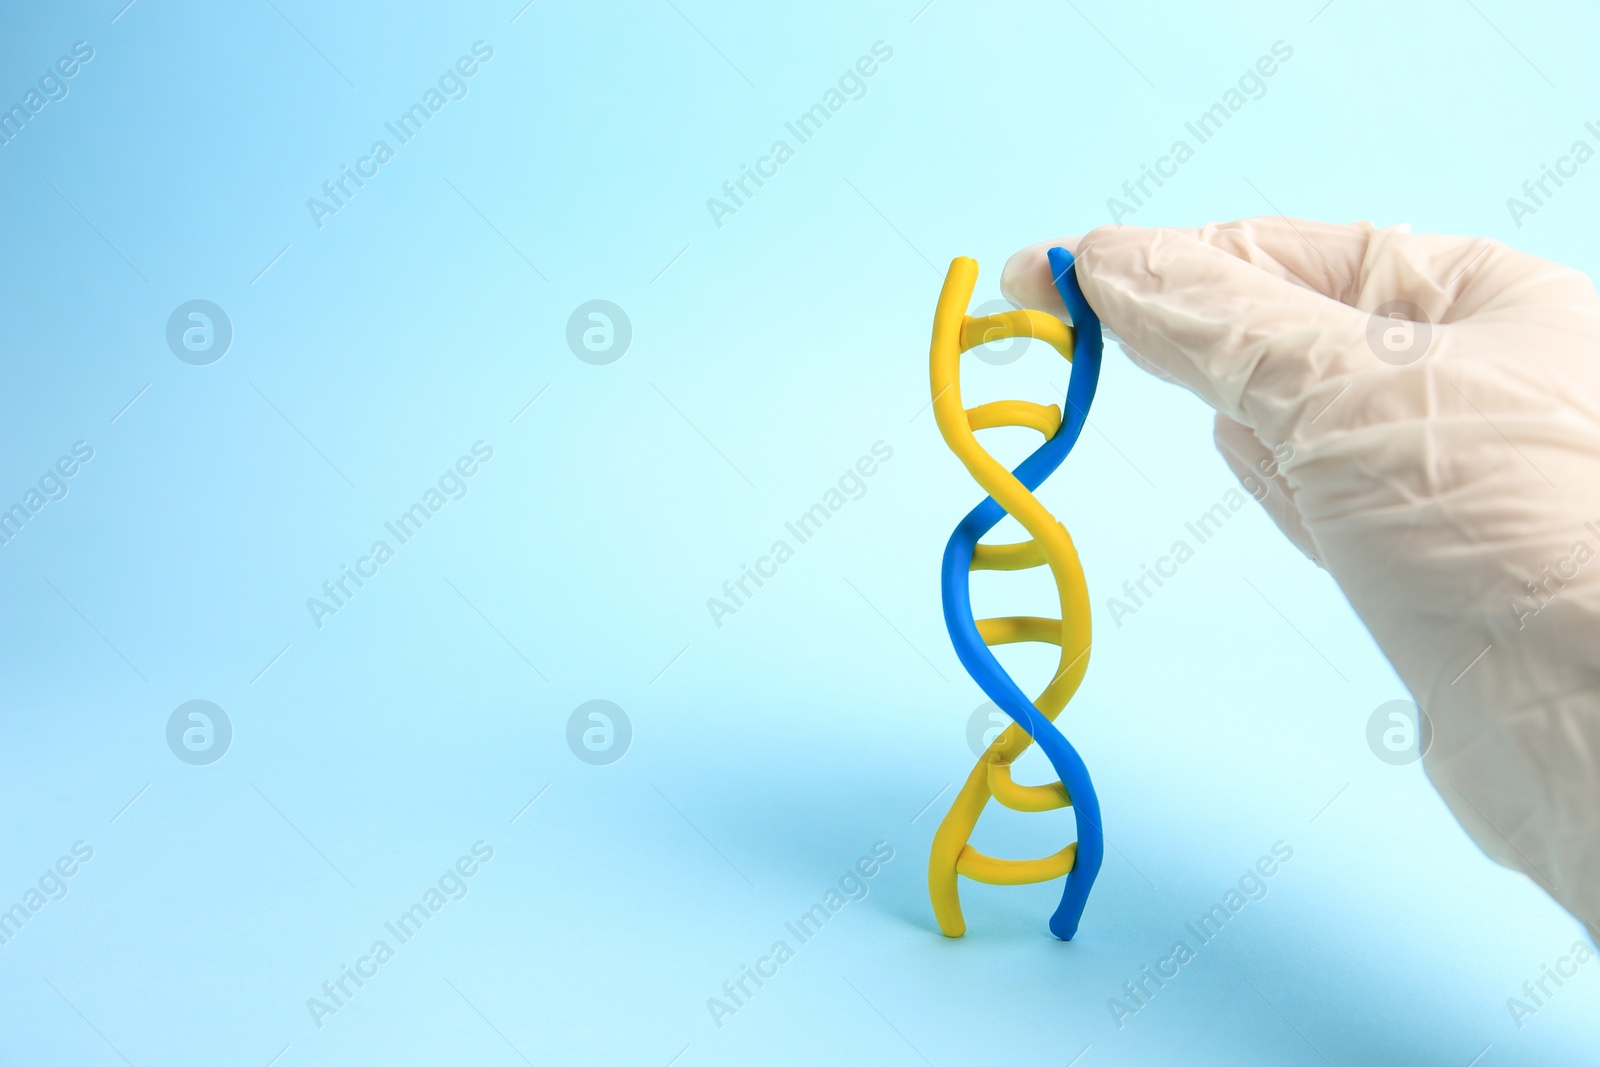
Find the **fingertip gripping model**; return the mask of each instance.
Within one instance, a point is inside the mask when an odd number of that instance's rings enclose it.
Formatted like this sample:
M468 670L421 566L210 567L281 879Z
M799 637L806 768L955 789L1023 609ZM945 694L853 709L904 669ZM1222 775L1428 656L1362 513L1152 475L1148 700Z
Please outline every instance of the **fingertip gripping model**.
M929 863L929 895L942 933L955 938L966 931L959 900L958 875L991 884L1020 885L1067 876L1062 898L1048 926L1062 940L1072 939L1102 860L1103 844L1098 803L1085 764L1053 722L1085 677L1091 640L1090 611L1085 578L1069 533L1032 494L1061 463L1080 436L1097 385L1102 349L1101 327L1078 285L1072 255L1062 247L1048 253L1052 274L1074 326L1037 310L1016 310L975 318L966 314L979 270L975 260L953 259L937 303L929 354L934 415L944 441L989 496L963 519L949 539L942 563L944 619L959 660L991 700L1015 720L980 757L935 835ZM1009 399L965 409L960 392L960 356L977 345L1018 336L1045 340L1072 363L1064 417L1059 407ZM982 855L967 841L991 796L1012 810L1034 812L1073 807L1078 841L1041 860L1005 860ZM969 583L971 570L1020 570L1047 565L1059 591L1061 619L1031 617L973 618ZM988 646L1018 642L1045 642L1060 647L1059 669L1035 701L1029 699L1002 667ZM1017 425L1040 431L1046 441L1010 472L977 442L975 430ZM1060 780L1035 787L1014 782L1009 767L1031 742L1038 742ZM1030 533L1029 541L995 546L978 542L1008 513Z

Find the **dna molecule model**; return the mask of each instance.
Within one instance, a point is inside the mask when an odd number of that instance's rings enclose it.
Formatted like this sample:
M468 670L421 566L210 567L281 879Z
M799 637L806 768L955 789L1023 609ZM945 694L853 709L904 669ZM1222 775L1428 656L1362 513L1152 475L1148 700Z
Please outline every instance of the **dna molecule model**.
M929 860L929 893L938 924L947 937L961 937L966 927L959 900L958 876L996 885L1023 885L1067 876L1062 898L1048 926L1063 941L1073 938L1104 854L1099 805L1084 761L1053 722L1080 686L1087 669L1091 638L1090 609L1085 577L1070 535L1032 494L1066 457L1081 434L1097 386L1102 350L1101 326L1079 288L1071 252L1056 247L1048 252L1052 275L1074 325L1042 312L1021 309L975 318L966 314L979 271L976 261L963 257L952 260L935 311L930 354L932 404L941 436L988 497L964 517L947 544L942 563L942 598L946 625L961 664L991 700L1014 720L980 757L935 834ZM1014 337L1043 339L1072 363L1064 413L1056 406L1009 399L965 409L960 395L961 354L982 344ZM1029 860L998 859L978 852L968 841L991 796L1012 811L1037 812L1072 806L1078 839L1050 857ZM974 619L969 584L971 570L1023 570L1047 565L1059 592L1060 618L1018 617ZM1059 667L1037 698L1031 701L998 662L989 646L1020 642L1042 642L1060 646ZM1026 427L1039 431L1046 440L1012 472L978 443L974 432L1002 426ZM1046 785L1021 785L1012 779L1011 764L1036 741L1060 780ZM1012 544L979 543L1007 513L1016 518L1032 539Z

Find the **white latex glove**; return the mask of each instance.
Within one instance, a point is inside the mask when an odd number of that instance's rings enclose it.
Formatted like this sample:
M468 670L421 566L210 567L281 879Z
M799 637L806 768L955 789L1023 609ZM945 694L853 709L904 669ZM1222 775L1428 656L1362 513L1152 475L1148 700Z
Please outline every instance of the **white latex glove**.
M1013 303L1063 314L1044 253L1058 243L1076 252L1079 279L1089 303L1140 364L1191 389L1217 411L1216 441L1237 475L1285 441L1293 447L1264 502L1286 535L1330 572L1434 726L1424 767L1451 811L1488 856L1528 875L1595 932L1600 920L1600 301L1586 275L1485 239L1416 235L1401 229L1262 218L1187 230L1110 227L1019 251L1006 266L1001 286ZM1393 300L1410 301L1428 326L1407 327L1372 312Z

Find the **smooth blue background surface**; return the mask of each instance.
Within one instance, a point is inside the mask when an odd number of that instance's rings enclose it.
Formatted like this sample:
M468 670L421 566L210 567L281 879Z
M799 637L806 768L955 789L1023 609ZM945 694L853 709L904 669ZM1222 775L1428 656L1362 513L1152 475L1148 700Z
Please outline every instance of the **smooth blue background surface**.
M1106 203L1280 39L1294 57L1129 223L1178 225L1270 213L1490 235L1593 273L1600 165L1589 167L1518 228L1505 201L1600 119L1594 13L1576 3L1028 4L806 4L778 10L694 0L335 8L292 0L214 4L112 0L0 15L0 107L16 103L79 40L95 55L0 153L6 255L0 259L0 505L10 506L79 440L95 457L1 550L0 908L19 900L79 840L94 854L0 951L0 1062L21 1064L666 1063L1545 1064L1591 1063L1600 969L1592 960L1519 1030L1505 1004L1582 935L1529 881L1491 865L1456 826L1417 766L1386 766L1366 746L1367 717L1404 691L1336 590L1251 504L1119 628L1104 602L1236 484L1210 446L1210 413L1111 352L1084 442L1041 495L1076 537L1096 602L1097 643L1085 686L1062 720L1099 788L1109 849L1077 941L1058 943L1044 925L1060 886L963 887L969 935L940 938L925 896L927 842L971 760L965 729L980 700L942 633L937 560L951 527L980 498L927 416L926 335L944 263L974 255L985 301L1015 247L1111 221ZM1295 854L1195 960L1119 1029L1106 1004L1280 840ZM320 229L305 204L480 40L494 57ZM305 604L481 440L494 456L337 614L316 625ZM479 840L495 857L321 1027L306 1005ZM895 857L720 1028L706 1006L880 840ZM705 204L881 40L894 57L720 227ZM894 456L734 614L714 622L708 604L880 440ZM1066 367L1041 344L1016 363L970 366L971 399L1059 397ZM193 367L166 347L168 315L193 298L223 306L235 333L224 359ZM221 761L192 767L167 748L168 716L195 698L222 706L235 733ZM621 761L593 767L567 747L568 716L594 698L623 707L634 735ZM567 348L568 316L594 298L625 308L634 338L621 360L597 367ZM975 840L1001 856L1045 855L1070 839L1070 815L994 812ZM986 613L1039 612L1049 583L1029 575L977 575ZM1028 689L1048 678L1049 656L1027 649L1007 657Z

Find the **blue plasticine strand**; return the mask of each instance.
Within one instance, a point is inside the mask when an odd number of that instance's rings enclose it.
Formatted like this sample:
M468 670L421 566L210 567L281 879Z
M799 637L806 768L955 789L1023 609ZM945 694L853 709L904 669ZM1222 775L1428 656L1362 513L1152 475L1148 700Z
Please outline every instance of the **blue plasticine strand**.
M977 542L1005 516L1005 510L989 496L957 526L947 545L942 564L942 589L946 625L959 660L983 691L1039 744L1071 798L1077 833L1077 851L1073 869L1068 873L1062 899L1049 923L1051 933L1064 940L1072 939L1104 856L1099 803L1083 760L1057 727L1040 713L1001 666L978 632L970 603L969 576ZM1103 343L1100 323L1084 297L1077 280L1071 253L1061 247L1048 251L1052 274L1076 331L1064 421L1057 433L1019 464L1012 473L1031 493L1060 465L1080 437L1097 386Z

